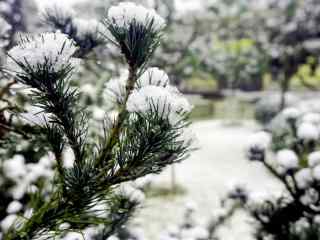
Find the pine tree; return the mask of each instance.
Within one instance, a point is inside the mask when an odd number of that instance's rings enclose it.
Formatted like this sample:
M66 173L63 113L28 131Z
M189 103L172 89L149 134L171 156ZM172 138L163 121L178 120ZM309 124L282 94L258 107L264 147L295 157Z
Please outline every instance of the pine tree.
M184 137L188 123L188 114L191 110L191 106L175 87L170 86L168 77L163 71L153 68L147 69L148 63L160 43L165 22L155 11L130 3L122 3L109 9L107 18L103 21L104 29L100 31L102 42L112 42L123 55L128 67L128 76L124 82L119 82L120 92L112 90L116 97L106 94L117 110L117 116L111 117L106 115L103 128L103 135L91 137L89 123L90 117L85 107L79 104L79 90L70 84L72 78L78 70L83 60L79 59L87 52L81 52L87 44L81 45L81 40L77 41L62 33L45 33L38 35L22 37L19 44L8 51L7 63L4 67L6 74L11 75L18 84L29 89L25 100L32 105L27 113L22 113L16 108L13 118L17 118L1 143L1 149L13 148L12 152L5 151L8 159L2 158L2 172L8 183L22 186L22 194L5 192L9 199L17 199L6 212L14 213L2 221L3 225L12 225L3 232L3 240L49 238L65 234L72 231L80 232L89 227L103 225L103 236L107 238L126 222L136 208L139 201L119 191L119 185L153 173L159 173L166 166L184 160L191 149L192 139ZM31 154L35 159L35 153L48 155L41 162L41 171L38 164L28 165L28 170L23 170L25 163L21 155L11 155L17 152L16 144L23 140L28 143L39 144L38 149ZM66 167L64 153L66 147L71 149L74 160L71 166ZM22 216L18 216L22 209L20 201L24 204ZM17 173L17 166L21 167L22 171ZM15 123L24 120L19 127ZM54 168L54 173L50 172L49 167Z

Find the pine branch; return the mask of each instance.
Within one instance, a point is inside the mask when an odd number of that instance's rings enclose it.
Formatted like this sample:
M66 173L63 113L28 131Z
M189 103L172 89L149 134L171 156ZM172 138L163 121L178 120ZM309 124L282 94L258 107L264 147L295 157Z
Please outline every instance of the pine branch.
M126 83L126 92L124 98L124 100L119 113L119 117L117 118L116 122L113 127L110 135L106 144L102 150L100 155L97 160L96 165L98 166L102 164L103 162L107 162L110 159L113 147L115 146L118 140L121 130L123 124L128 114L127 110L126 109L126 104L128 100L129 96L134 88L135 85L137 80L137 69L134 67L130 66L129 71L129 75L128 79Z
M187 156L190 149L191 141L182 138L184 128L188 125L183 110L186 104L183 100L179 102L173 112L178 121L170 123L169 114L165 110L171 110L169 102L164 103L164 108L160 107L161 103L151 101L149 110L145 112L128 112L127 107L127 102L136 86L136 82L145 69L147 63L154 52L160 41L162 22L159 16L157 26L154 18L149 19L150 13L146 10L146 23L140 22L134 19L124 27L120 27L108 21L106 25L108 29L112 34L128 64L129 70L129 76L126 82L124 100L120 108L119 116L110 131L106 134L101 149L97 152L90 152L93 148L87 144L87 117L86 110L78 106L79 95L77 90L71 88L69 80L77 63L74 58L75 50L72 42L63 34L54 35L50 34L42 35L35 39L27 38L22 42L20 47L16 48L9 52L9 57L16 70L16 80L32 88L33 92L30 96L34 105L41 108L46 115L45 126L41 127L55 155L57 164L57 173L48 199L41 194L35 194L30 206L34 211L30 219L25 220L21 224L4 235L4 240L20 240L59 235L64 232L58 229L64 223L68 223L70 227L64 231L81 231L91 225L99 225L104 224L106 229L103 234L107 237L128 220L137 202L114 193L120 183L136 179L151 173L158 173L167 165L182 161ZM62 160L62 152L67 144L72 148L75 158L75 162L71 168L64 168ZM27 49L30 56L21 58L21 53ZM51 53L39 59L48 47ZM47 40L57 40L57 45L51 43L46 45ZM168 94L177 94L166 89ZM50 48L56 48L56 53Z

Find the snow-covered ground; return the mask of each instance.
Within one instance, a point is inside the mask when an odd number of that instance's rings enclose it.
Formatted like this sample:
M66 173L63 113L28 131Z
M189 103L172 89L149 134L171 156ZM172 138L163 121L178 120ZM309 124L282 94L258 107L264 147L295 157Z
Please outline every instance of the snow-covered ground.
M198 138L200 150L193 153L190 159L176 166L177 182L187 190L187 194L179 197L157 198L147 199L144 208L141 209L135 221L142 225L148 239L158 239L159 233L169 228L173 223L177 223L182 220L184 206L186 202L193 201L198 205L198 212L199 218L205 222L214 211L219 204L219 200L223 197L233 183L236 182L246 183L247 188L259 191L279 191L281 186L270 177L258 163L250 163L245 159L244 152L248 136L259 128L251 122L246 122L240 125L232 126L223 125L220 121L202 121L194 123L192 127ZM247 240L251 239L248 228L247 220L244 215L239 215L231 226L223 230L223 240L232 240L236 239ZM157 183L163 185L170 185L170 169L169 169L159 176Z

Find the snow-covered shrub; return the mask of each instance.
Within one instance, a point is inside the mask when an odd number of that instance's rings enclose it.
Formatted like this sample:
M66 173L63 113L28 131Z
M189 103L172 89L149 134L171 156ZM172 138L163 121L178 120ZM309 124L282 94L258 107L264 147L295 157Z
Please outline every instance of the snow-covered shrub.
M261 98L256 104L255 107L255 119L260 123L264 125L265 125L269 124L272 119L279 113L280 109L280 96L275 94ZM297 100L293 97L287 97L286 101L287 105L289 105L295 102Z
M21 85L30 89L23 94L27 104L19 106L18 96L9 96L6 91L0 100L6 104L1 113L0 142L1 162L0 166L1 188L0 223L3 240L24 239L37 239L49 237L59 237L67 239L76 239L74 232L81 232L90 239L106 239L125 224L138 204L144 199L143 193L124 185L152 173L159 173L165 166L185 160L191 148L192 139L184 137L185 129L188 125L188 115L191 110L191 106L178 90L171 86L168 76L161 70L154 68L147 69L147 64L160 43L164 21L154 10L130 3L122 3L111 8L103 24L108 34L99 37L114 44L122 54L129 70L127 77L123 82L124 88L119 97L123 100L113 108L113 112L98 108L93 116L102 121L99 134L91 134L89 116L86 107L79 103L80 96L77 88L71 85L71 77L77 73L79 66L85 62L78 53L79 43L62 32L46 33L22 38L19 44L8 51L7 65L3 68ZM112 97L106 97L106 101L112 101ZM159 91L148 91L153 88Z
M312 112L303 112L295 108L288 108L283 110L280 114L282 121L282 130L279 132L279 126L271 128L270 132L259 132L253 135L248 143L247 153L250 160L260 162L270 173L273 177L277 179L283 184L285 191L280 195L270 196L264 199L260 199L258 203L251 201L253 194L249 192L247 198L242 198L241 202L242 207L249 212L252 218L256 221L257 229L255 234L258 239L317 239L320 237L318 229L320 225L318 220L320 212L320 156L319 152L320 140L320 114Z

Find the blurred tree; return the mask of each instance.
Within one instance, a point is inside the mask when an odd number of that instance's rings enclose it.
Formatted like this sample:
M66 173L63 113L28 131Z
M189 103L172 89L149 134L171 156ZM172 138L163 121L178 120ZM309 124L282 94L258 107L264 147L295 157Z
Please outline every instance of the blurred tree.
M318 59L320 48L320 29L319 25L320 17L320 2L316 0L296 0L280 1L268 0L264 9L259 9L257 15L259 20L261 29L258 33L262 35L257 38L261 46L270 57L270 69L275 79L280 80L281 94L281 100L280 109L283 109L285 105L285 97L286 93L290 88L290 82L292 78L298 71L301 65L306 64L312 56L318 63ZM317 64L312 65L316 66Z
M9 34L9 43L6 48L6 50L10 49L13 45L16 39L18 32L31 32L36 29L36 25L38 21L37 17L37 6L33 0L0 0L0 16L4 18L8 23L11 27Z
M267 59L265 54L257 43L252 33L256 32L255 17L255 13L252 9L252 2L248 0L237 1L233 0L211 2L206 5L213 17L211 22L214 30L214 37L211 45L213 48L209 53L203 63L202 67L212 74L218 83L219 89L224 89L228 88L232 89L237 88L243 90L261 90L263 83L263 77L266 70L266 63Z
M211 52L213 57L210 62L211 66L210 65L211 72L218 82L219 89L228 89L232 90L239 89L246 91L262 89L262 79L266 69L265 60L256 47L255 43L252 39L244 38L237 40L230 40L222 41L217 39L214 43L214 46Z
M190 77L196 71L198 66L197 63L204 60L210 41L210 26L209 16L207 13L191 12L184 13L179 11L176 7L176 1L168 0L145 0L141 1L135 1L156 9L166 20L166 26L165 30L166 36L163 41L163 43L159 48L150 64L166 70L173 84L180 87L184 80ZM98 16L97 18L103 16L106 5L121 1L117 1L111 0L107 2L100 0L95 2L95 6L90 3L82 3L77 5L77 9L81 12L87 12L88 16ZM119 59L115 52L111 51L111 57L119 61Z

